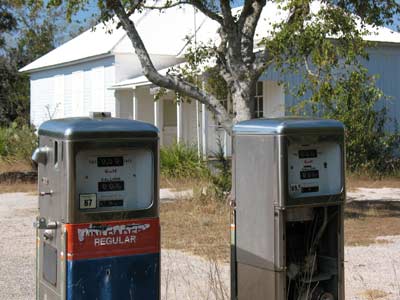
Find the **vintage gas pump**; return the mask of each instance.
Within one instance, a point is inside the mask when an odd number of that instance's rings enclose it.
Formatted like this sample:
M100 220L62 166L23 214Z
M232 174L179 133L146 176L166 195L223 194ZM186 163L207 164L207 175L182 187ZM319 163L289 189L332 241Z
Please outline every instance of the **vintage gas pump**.
M160 296L160 245L158 177L158 130L152 125L136 121L110 118L107 113L99 113L90 118L72 118L47 121L39 128L39 147L32 157L38 163L39 213L36 224L37 230L37 299L51 300L56 299L141 299L158 300Z
M344 281L343 206L345 201L344 150L344 127L340 122L329 120L289 119L261 119L242 122L234 127L233 144L233 196L235 207L234 212L236 220L232 234L232 300L344 300Z

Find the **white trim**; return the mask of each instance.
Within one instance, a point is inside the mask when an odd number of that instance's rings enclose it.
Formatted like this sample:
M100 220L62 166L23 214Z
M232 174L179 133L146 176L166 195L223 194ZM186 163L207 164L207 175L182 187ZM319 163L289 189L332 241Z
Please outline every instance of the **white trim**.
M76 60L71 61L58 64L40 67L34 68L26 68L30 65L28 65L18 70L21 73L34 73L43 71L51 69L55 69L74 65L101 59L115 56L109 52L108 52L101 54Z

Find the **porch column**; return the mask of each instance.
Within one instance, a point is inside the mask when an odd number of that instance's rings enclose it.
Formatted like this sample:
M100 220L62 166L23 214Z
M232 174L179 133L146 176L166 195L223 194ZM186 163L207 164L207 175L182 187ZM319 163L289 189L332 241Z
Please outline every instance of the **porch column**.
M227 152L228 148L227 150L228 142L228 135L225 129L224 132L224 150L223 148L224 153L224 157L227 158Z
M159 103L158 101L154 99L153 105L154 109L154 124L157 128L159 125Z
M115 105L115 116L116 118L120 118L121 117L120 114L120 101L118 96L116 95L118 94L117 90L114 91Z
M177 98L177 143L179 143L183 142L183 103L181 103L181 99Z
M208 145L207 141L208 131L208 116L207 109L205 104L202 104L202 150L203 158L206 159L207 159L207 155Z
M135 120L139 119L138 118L138 101L136 95L136 91L137 90L133 89L133 95L132 99L133 103L132 119Z
M163 144L163 129L162 110L162 106L161 99L156 100L156 97L154 96L154 119L154 125L159 129L159 133L160 145L161 147Z

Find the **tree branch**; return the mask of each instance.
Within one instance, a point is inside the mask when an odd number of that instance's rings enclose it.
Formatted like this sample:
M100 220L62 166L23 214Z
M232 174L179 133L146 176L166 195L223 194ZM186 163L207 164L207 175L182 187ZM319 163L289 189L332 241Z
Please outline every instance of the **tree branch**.
M242 55L244 64L249 64L253 63L255 58L254 51L254 37L257 25L261 14L263 9L266 4L266 0L260 0L254 1L246 0L244 7L239 19L239 31L241 32L242 50Z
M222 25L223 23L223 18L217 13L208 8L204 5L203 1L195 0L182 0L167 5L157 6L148 6L144 5L143 8L152 9L157 9L159 10L166 9L174 7L181 5L188 4L193 6L203 13L203 14Z
M192 98L196 99L207 106L215 115L223 127L230 133L232 129L232 122L227 111L218 99L212 95L200 89L196 86L188 82L182 81L178 77L169 75L165 76L159 74L155 68L143 42L134 24L130 19L120 1L111 1L110 9L114 10L127 34L131 41L142 67L143 73L151 82L163 88L176 90L175 91Z

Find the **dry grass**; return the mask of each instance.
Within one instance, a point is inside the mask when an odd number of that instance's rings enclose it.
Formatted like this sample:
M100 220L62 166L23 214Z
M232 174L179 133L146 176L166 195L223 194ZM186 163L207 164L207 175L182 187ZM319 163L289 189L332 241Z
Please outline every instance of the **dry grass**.
M367 245L375 243L387 243L386 240L375 239L380 236L400 235L400 203L395 201L390 202L370 201L354 201L346 205L345 222L345 243L349 246L358 246Z
M366 299L369 300L373 300L382 299L389 295L385 291L374 289L369 289L360 294Z
M227 204L218 202L210 197L204 196L199 197L195 190L195 197L191 199L183 199L161 204L162 248L181 250L213 259L228 261L229 257L229 208ZM400 235L400 202L392 201L354 201L346 205L345 216L345 246L364 246L377 243L390 243L386 239L376 239L381 236ZM201 184L188 181L176 189L191 188L197 185L197 190L201 188Z
M351 174L347 176L346 180L347 190L349 191L353 191L358 188L362 187L367 188L384 188L382 187L391 188L400 188L400 178L392 177L385 178L379 179L369 177L371 176L363 175L353 175Z
M16 183L12 184L0 183L0 194L5 193L13 193L17 192L32 193L36 193L37 189L37 184L29 183Z
M228 205L204 197L195 197L192 199L183 199L168 203L161 203L161 213L160 217L162 229L162 248L183 250L198 255L217 260L228 261L229 255L229 209Z
M29 162L25 161L18 161L10 160L12 161L4 160L0 160L0 173L9 172L20 172L31 171L33 170L32 166Z
M16 192L35 193L37 190L37 183L25 183L19 182L13 183L9 183L3 182L5 183L0 183L0 193L11 193ZM0 173L9 172L27 172L33 170L32 166L29 162L25 161L4 160L0 160Z
M163 177L165 176L160 176L160 188L165 188L174 189L177 191L192 189L195 187L205 186L209 185L209 183L205 181L203 181L199 179L196 180L192 178L185 179L167 178Z

